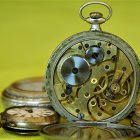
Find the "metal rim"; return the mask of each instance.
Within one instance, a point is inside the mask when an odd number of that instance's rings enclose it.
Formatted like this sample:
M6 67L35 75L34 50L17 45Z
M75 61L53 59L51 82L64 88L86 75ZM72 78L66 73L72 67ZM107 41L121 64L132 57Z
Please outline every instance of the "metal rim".
M73 139L73 138L65 136L64 137L58 134L56 135L57 134L52 135L46 131L49 129L53 130L53 128L65 128L65 127L67 128L72 127L85 128L89 127L90 128L94 127L102 129L113 129L111 130L115 129L119 130L120 129L125 129L130 130L135 132L134 135L137 136L140 134L139 129L138 129L134 127L123 125L119 124L115 124L106 122L96 122L98 123L92 122L76 122L74 123L70 123L56 124L48 126L43 127L40 131L40 133L43 137L44 135L44 138L61 139ZM53 131L54 133L56 132L54 131ZM74 138L77 139L79 138ZM131 135L130 137L132 137Z

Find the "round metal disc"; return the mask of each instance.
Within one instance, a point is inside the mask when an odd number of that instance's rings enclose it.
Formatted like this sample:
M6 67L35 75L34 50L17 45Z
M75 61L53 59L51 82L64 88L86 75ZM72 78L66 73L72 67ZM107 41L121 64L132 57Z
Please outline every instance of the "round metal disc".
M67 58L62 65L61 72L62 76L66 83L70 84L71 85L80 85L84 83L89 78L90 74L90 68L88 62L83 58L79 56L72 56L68 58Z
M103 122L98 123L88 122L78 122L80 123L75 123L57 124L45 127L41 130L41 133L44 138L55 139L59 140L59 139L63 140L67 139L68 140L88 140L86 139L95 140L103 140L116 139L114 140L121 138L127 138L134 137L140 134L139 129L136 128L123 125L109 123Z

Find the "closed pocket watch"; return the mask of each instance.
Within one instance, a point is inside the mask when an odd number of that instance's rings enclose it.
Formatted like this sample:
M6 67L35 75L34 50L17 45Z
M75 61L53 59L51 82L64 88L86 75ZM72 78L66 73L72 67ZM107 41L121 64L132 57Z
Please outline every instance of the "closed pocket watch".
M140 75L139 60L136 54L132 48L125 41L119 37L115 35L102 31L100 25L104 23L109 20L112 14L112 9L108 4L101 2L89 2L80 7L80 17L85 21L91 25L91 29L87 31L76 34L68 38L61 43L60 44L53 53L49 60L47 67L46 74L46 88L51 102L56 111L62 116L66 118L70 121L84 120L93 121L101 121L116 122L126 117L132 110L136 102L140 80ZM96 5L97 3L108 8L109 14L107 18L104 18L102 13L98 12L91 12L86 19L83 15L83 9L92 4Z
M0 118L1 116L0 122L0 126L4 128L4 129L17 134L28 135L37 135L40 129L44 126L52 124L59 122L59 115L50 107L41 107L31 106L15 106L13 107L8 108L3 112L1 113Z
M28 78L17 81L13 83L5 89L2 93L2 102L4 107L19 106L25 106L23 105L32 106L50 106L50 102L47 94L46 94L44 81L45 81L43 77L31 77L33 78Z

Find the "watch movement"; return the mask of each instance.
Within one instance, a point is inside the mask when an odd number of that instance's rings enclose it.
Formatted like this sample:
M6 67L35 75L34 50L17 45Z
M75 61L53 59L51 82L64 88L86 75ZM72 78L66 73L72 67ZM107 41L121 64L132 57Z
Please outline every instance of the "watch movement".
M110 33L102 31L100 25L104 23L109 20L112 14L112 9L108 4L101 2L89 2L80 7L80 17L85 21L91 25L91 29L87 31L76 34L68 38L61 43L60 44L53 53L49 60L47 67L46 74L46 89L52 105L57 112L68 120L71 121L83 120L94 121L101 121L116 122L124 118L133 110L133 106L135 105L138 93L140 80L140 75L139 60L136 54L129 44L119 37ZM88 17L84 17L83 12L84 8L93 4L94 5L100 4L108 9L109 13L108 17L105 18L102 13L98 12L91 12Z

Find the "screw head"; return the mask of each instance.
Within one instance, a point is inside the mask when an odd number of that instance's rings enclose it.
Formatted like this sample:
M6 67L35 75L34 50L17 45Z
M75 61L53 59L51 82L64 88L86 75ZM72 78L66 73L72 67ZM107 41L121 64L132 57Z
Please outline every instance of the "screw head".
M77 114L78 119L80 119L80 120L84 118L84 114L80 112L80 113Z

